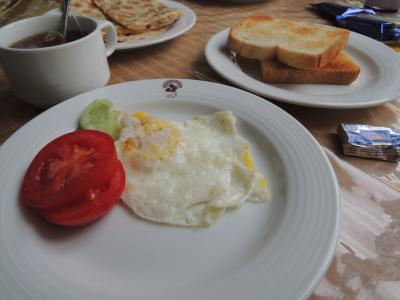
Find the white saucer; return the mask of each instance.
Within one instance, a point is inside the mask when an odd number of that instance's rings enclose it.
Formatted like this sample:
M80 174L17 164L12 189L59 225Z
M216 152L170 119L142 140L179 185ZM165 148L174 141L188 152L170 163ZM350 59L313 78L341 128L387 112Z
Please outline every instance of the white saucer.
M166 31L154 37L146 39L118 43L117 50L126 50L140 48L149 46L161 43L175 38L183 34L188 31L193 27L196 22L196 16L195 12L188 7L180 3L172 1L165 0L161 0L161 2L170 7L183 9L184 15L167 29Z

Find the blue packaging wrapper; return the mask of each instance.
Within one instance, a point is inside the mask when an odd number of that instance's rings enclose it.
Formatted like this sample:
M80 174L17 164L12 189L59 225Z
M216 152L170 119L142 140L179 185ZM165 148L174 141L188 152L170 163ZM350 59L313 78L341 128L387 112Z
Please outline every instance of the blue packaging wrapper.
M387 41L395 41L400 39L400 23L399 19L388 18L377 16L374 10L369 8L362 8L350 7L338 4L336 3L324 2L322 3L311 4L311 7L315 10L335 19L340 26L345 28L365 35L378 40L386 42Z
M342 19L337 22L343 27L356 32L361 33L378 40L383 41L398 40L400 37L400 28L398 28L397 24L390 21L385 20L377 16L358 15L356 16L350 16Z
M344 154L354 156L364 157L383 160L395 161L400 160L400 131L391 128L356 124L342 123L338 128L338 132L342 145Z
M338 3L327 2L324 2L320 3L310 4L311 7L317 11L318 11L338 20L339 20L346 17L351 16L362 14L369 14L374 15L376 14L374 10L369 8L364 8L350 7L338 4Z

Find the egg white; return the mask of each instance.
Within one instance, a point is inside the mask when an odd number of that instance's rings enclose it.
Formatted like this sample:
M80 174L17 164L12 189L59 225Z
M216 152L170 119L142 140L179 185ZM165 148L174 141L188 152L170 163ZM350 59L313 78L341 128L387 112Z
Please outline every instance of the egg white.
M266 201L268 193L266 185L262 175L256 171L249 155L249 143L238 134L236 128L236 121L231 112L217 112L210 116L199 116L185 122L171 122L157 120L143 113L132 115L123 112L118 125L121 129L120 137L116 142L117 153L124 166L126 174L126 187L122 195L122 199L138 216L151 221L186 226L208 226L216 222L226 209L240 206L246 201Z

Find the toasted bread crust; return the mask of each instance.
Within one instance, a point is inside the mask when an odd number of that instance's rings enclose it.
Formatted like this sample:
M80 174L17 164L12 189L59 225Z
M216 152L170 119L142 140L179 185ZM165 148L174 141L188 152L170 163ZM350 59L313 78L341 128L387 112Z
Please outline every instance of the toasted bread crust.
M289 20L277 19L267 16L253 16L245 19L240 22L230 30L228 40L228 47L233 51L247 58L263 60L277 60L290 66L303 69L316 69L321 68L334 59L337 55L347 44L349 34L348 30L315 24L308 24ZM275 33L278 29L280 33Z
M263 81L270 83L308 83L331 84L336 84L347 85L355 81L359 75L360 71L359 67L348 55L341 51L338 56L330 63L321 69L310 70L298 69L290 67L275 61L260 61L260 65L262 73Z

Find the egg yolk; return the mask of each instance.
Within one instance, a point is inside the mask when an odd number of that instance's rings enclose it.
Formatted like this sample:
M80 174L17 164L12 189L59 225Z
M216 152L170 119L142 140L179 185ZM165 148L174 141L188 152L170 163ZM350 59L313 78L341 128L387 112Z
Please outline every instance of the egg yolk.
M167 121L158 120L144 112L135 112L132 116L138 120L140 124L135 125L133 134L122 143L122 150L125 155L133 156L137 156L138 159L155 160L160 160L172 155L176 149L181 140L180 134L177 128Z
M247 147L244 152L242 159L243 162L245 166L251 169L255 170L256 168L256 166L253 160L250 152L248 148L249 147ZM263 187L267 188L267 184L264 178L265 177L261 177L259 181L259 184Z

